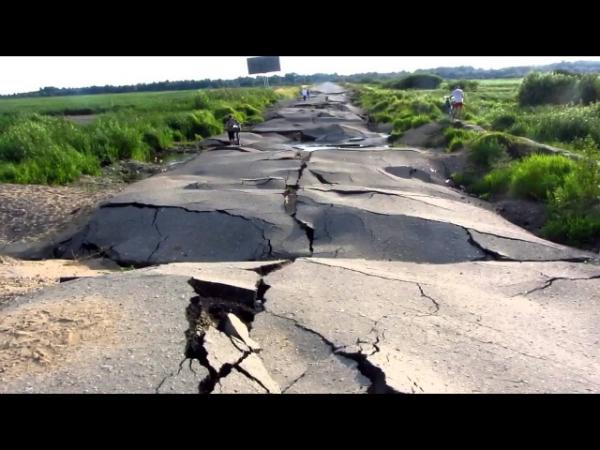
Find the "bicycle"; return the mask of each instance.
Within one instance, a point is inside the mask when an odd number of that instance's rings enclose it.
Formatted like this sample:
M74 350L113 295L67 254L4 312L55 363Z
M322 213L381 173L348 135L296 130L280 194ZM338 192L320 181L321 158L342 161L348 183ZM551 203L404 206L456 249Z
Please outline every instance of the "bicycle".
M450 105L449 112L449 116L450 120L454 120L459 119L462 114L463 107L464 107L463 103L458 103L459 107L456 107L456 105L453 101Z

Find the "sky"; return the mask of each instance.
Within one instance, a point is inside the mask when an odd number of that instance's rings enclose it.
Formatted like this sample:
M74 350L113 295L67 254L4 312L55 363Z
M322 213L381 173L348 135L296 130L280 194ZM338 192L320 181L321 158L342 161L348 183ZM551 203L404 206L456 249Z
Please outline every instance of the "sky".
M0 94L8 94L34 91L46 86L62 87L82 87L94 85L122 85L170 80L231 79L247 75L246 57L121 57L0 57ZM291 57L281 56L281 75L293 72L300 74L327 73L337 73L341 75L369 72L385 72L410 71L445 66L470 66L486 69L526 65L542 65L556 62L585 60L600 61L600 57L461 57L397 57L338 57L334 56L302 57Z

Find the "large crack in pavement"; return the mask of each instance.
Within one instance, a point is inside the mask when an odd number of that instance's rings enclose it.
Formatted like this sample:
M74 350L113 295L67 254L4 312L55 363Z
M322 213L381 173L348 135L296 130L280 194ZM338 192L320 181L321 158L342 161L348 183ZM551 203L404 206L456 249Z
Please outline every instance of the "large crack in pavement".
M386 377L384 372L378 367L372 364L367 358L378 351L377 346L375 352L368 354L363 353L362 350L358 352L347 352L343 350L346 347L339 347L330 341L321 334L316 331L301 324L297 320L281 315L277 314L267 310L265 313L283 319L290 321L298 328L304 331L312 334L320 338L323 343L330 347L332 354L343 357L356 362L358 371L364 376L370 380L371 384L367 391L370 394L378 394L401 393L390 387L386 382ZM284 389L287 390L301 378L304 374L293 382L289 385Z
M198 393L211 394L218 383L235 371L263 388L266 393L276 393L280 392L262 366L262 362L258 358L253 365L244 366L245 362L260 350L259 346L249 338L248 332L256 314L263 311L264 294L271 287L265 283L263 277L274 271L281 269L292 261L284 261L279 263L271 264L248 270L253 271L260 275L254 289L192 278L188 282L198 295L192 297L186 311L189 327L186 331L186 346L185 353L186 359L197 359L208 371L208 375L199 382ZM231 358L219 366L214 362L220 359L211 353L211 349L218 353L222 350L217 346L208 347L207 338L210 333L220 333L215 336L226 336L233 347L239 351L238 355L233 361ZM253 373L253 369L258 370L259 374Z
M250 331L256 314L267 314L292 322L294 326L317 337L331 349L331 354L355 362L357 371L368 379L371 384L366 393L399 393L386 384L384 372L370 362L368 358L378 352L379 336L375 330L376 322L373 329L375 336L373 342L358 340L354 347L358 351L349 351L347 346L337 346L316 331L304 326L293 319L273 313L265 308L266 294L270 287L264 280L265 276L294 262L291 260L251 269L243 269L255 272L260 275L254 290L236 286L191 278L188 282L198 295L192 297L185 311L189 326L186 332L186 342L185 357L179 365L179 370L166 376L157 387L157 393L166 379L177 375L182 369L184 362L195 359L208 370L208 375L199 382L198 393L211 394L218 384L235 371L260 386L267 393L285 393L297 382L306 375L308 369L281 390L273 389L270 382L265 383L264 378L255 373L243 364L250 358L257 355L257 349L249 347L241 338L226 334L231 343L239 352L235 359L230 359L219 365L214 363L220 359L210 353L218 347L207 348L207 335L211 333L224 333L228 331L224 325L231 313L239 318ZM370 344L372 351L366 352L361 344Z
M600 275L596 275L596 276L575 278L563 277L552 277L545 281L543 285L522 293L517 293L511 297L522 296L526 296L531 294L535 292L543 290L552 286L554 282L559 281L587 281L596 279L600 279Z
M160 212L161 208L156 208L156 209L153 220L152 225L154 227L160 238L157 243L155 247L147 259L148 264L149 263L154 255L159 249L162 243L166 241L168 238L168 236L163 236L158 227L157 222L158 215Z
M314 253L313 247L314 239L314 229L308 224L301 220L297 216L297 195L303 174L306 169L312 153L308 152L301 159L302 163L299 169L298 176L296 184L288 184L286 179L286 188L284 194L284 208L286 211L305 233L309 243L310 256Z
M357 273L371 277L392 281L401 282L415 285L419 290L421 297L431 301L434 307L433 313L423 314L428 316L437 314L440 308L440 303L425 293L422 286L425 283L420 283L415 281L407 280L399 278L387 277L380 275L362 271L341 265L331 264L319 261L315 259L303 259L303 261L308 263L326 266L328 267L337 268Z
M483 252L485 256L478 260L501 260L499 261L506 260L511 261L511 259L506 257L503 255L488 248L483 246L478 242L474 238L469 228L462 227L465 231L467 233L468 239L469 244Z

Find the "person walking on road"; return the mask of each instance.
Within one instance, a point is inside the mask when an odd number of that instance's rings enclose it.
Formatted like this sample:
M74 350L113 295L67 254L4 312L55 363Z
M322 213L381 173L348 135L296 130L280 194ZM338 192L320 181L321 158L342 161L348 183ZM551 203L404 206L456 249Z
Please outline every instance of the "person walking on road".
M240 123L230 114L226 122L225 127L228 133L229 140L231 146L235 144L239 146L240 144L239 137L239 133L241 129Z

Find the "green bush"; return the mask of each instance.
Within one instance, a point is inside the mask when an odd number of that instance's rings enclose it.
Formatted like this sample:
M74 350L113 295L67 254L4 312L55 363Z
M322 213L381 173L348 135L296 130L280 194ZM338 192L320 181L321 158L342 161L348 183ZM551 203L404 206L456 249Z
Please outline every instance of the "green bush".
M505 131L511 127L517 122L517 118L515 114L506 112L497 116L492 119L491 126L493 130L500 131Z
M393 118L390 114L386 113L376 113L371 116L373 121L377 123L389 123L393 122Z
M452 152L466 146L478 136L477 132L470 130L466 130L461 128L449 127L444 130L444 135L445 141L447 145L447 149Z
M264 119L262 116L258 115L249 115L244 122L245 125L250 126L255 125L261 123Z
M562 184L556 188L549 198L549 204L551 215L550 219L542 230L543 235L550 239L572 245L582 245L597 242L600 237L600 157L594 149L589 148L584 151L584 157L576 162L572 170L565 176Z
M552 73L543 73L530 73L523 81L518 92L518 98L520 105L525 106L548 104L566 104L575 100L577 93L577 88L578 78L572 75Z
M542 236L550 240L564 243L570 245L580 246L596 241L600 235L600 216L572 215L574 214L558 214L550 218L541 231Z
M208 137L217 134L222 133L224 129L224 125L217 120L213 114L209 111L204 110L200 110L193 113L194 121L193 134L200 135L203 137Z
M496 169L485 175L482 179L472 180L471 190L478 195L501 194L509 191L513 172L513 168L510 166L509 166Z
M551 198L551 206L558 211L571 211L575 213L585 213L594 209L600 201L600 162L598 153L588 148L585 153L585 157L577 162L570 173L566 176L562 185L555 190Z
M27 159L17 164L4 164L0 163L0 181L16 183L59 184L64 184L76 180L82 173L86 174L95 175L99 172L98 160L90 154L81 154L71 147L68 146L60 147L54 144L44 150L43 155L33 159Z
M446 89L451 90L455 90L453 89L459 88L465 91L475 91L478 89L479 83L473 80L448 80L446 83Z
M523 198L530 198L536 200L546 200L558 188L564 183L565 178L573 169L575 165L573 161L563 156L555 155L546 155L534 154L512 165L511 182L510 190L512 195Z
M241 112L242 112L247 116L256 116L260 117L261 115L261 111L257 108L249 104L242 104L240 108Z
M232 115L237 117L239 113L233 108L230 106L225 106L215 109L213 114L216 119L220 121L225 121L228 116Z
M212 104L212 103L209 97L206 92L199 92L195 98L194 97L193 106L196 109L210 109Z
M431 118L429 116L423 115L417 115L419 116L415 116L410 119L410 127L412 128L416 128L420 126L431 122Z
M585 138L589 135L593 139L597 145L600 144L600 120L598 120L600 112L600 103L589 107L567 108L562 108L558 110L546 111L541 112L529 120L529 125L534 138L544 141L548 141L571 142L577 139Z
M518 99L521 106L529 106L547 104L559 104L578 103L589 104L600 100L600 77L596 74L587 74L582 76L577 74L561 73L556 72L547 74L533 73L527 76L524 80L521 86L518 95Z
M15 163L19 163L25 160L36 157L44 153L52 144L51 136L47 126L32 120L27 120L16 123L0 135L0 160Z
M458 172L452 173L450 178L457 184L469 188L475 184L480 180L479 175L469 170L462 172Z
M581 102L585 105L595 102L600 101L600 77L596 74L587 74L582 76L579 82L579 97Z
M374 113L385 111L389 106L391 101L388 97L388 99L384 99L378 102L370 108L370 111Z
M143 133L143 140L151 149L156 150L164 150L170 147L173 143L174 139L173 133L168 127L154 128L150 127Z
M94 125L92 137L92 151L100 160L104 164L108 164L120 159L126 159L147 160L150 156L150 148L143 142L143 131L128 124L109 117L97 121Z
M495 164L503 160L508 160L508 155L507 150L510 140L507 136L501 133L483 133L471 141L469 145L469 157L472 162L484 168L490 168Z
M416 114L435 114L439 112L439 108L435 103L424 101L420 99L414 99L410 104L410 109Z
M404 135L404 131L396 130L394 130L390 135L389 141L394 142L398 140Z

